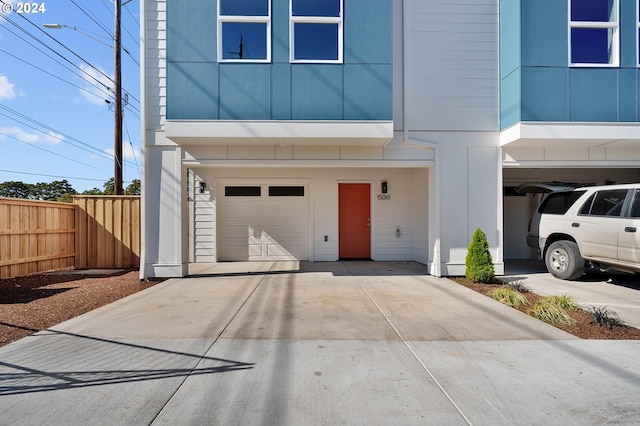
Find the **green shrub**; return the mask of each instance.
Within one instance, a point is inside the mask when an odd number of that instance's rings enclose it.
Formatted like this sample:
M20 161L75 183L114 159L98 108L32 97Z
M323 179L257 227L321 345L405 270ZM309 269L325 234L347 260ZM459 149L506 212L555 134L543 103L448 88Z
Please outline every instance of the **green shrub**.
M543 297L532 307L528 311L530 315L540 320L554 324L567 325L574 325L576 322L567 312L565 308L558 306L559 300L557 296L552 296L550 297Z
M504 286L493 289L486 294L492 298L502 303L513 307L514 308L518 309L520 306L528 304L528 302L525 296L516 290L509 286Z
M479 227L474 233L471 241L469 245L465 262L466 267L465 272L466 278L473 282L480 283L490 283L495 281L495 272L486 236Z

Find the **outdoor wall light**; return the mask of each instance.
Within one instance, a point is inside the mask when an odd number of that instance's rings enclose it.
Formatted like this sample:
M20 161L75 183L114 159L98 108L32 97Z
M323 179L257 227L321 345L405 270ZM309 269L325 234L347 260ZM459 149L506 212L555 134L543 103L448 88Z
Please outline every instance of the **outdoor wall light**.
M206 181L200 181L199 184L199 192L201 193L205 193L206 189Z
M386 194L388 191L388 185L387 181L382 181L381 184L381 192L382 194Z

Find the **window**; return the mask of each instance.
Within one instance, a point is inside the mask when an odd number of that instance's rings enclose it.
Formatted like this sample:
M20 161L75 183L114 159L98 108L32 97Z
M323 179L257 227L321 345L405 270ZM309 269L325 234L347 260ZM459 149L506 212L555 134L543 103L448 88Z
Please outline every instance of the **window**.
M640 218L640 189L636 190L634 200L631 208L630 217L635 218Z
M569 61L571 66L619 66L619 0L570 0L569 5Z
M228 62L269 62L271 58L271 21L270 16L271 0L219 0L218 5L218 60Z
M290 30L291 62L318 62L341 63L343 55L343 24L342 20L343 10L343 0L291 0L290 5L291 9Z
M269 186L269 196L289 196L304 197L304 186Z
M620 189L618 190L612 190L600 191L591 196L582 207L579 214L581 215L604 216L620 217L627 193L627 189Z
M261 186L225 186L225 196L230 197L248 196L253 197L261 197Z
M564 215L567 211L577 200L577 199L583 195L585 191L564 191L562 192L554 192L549 194L540 205L538 212L541 214L551 214Z

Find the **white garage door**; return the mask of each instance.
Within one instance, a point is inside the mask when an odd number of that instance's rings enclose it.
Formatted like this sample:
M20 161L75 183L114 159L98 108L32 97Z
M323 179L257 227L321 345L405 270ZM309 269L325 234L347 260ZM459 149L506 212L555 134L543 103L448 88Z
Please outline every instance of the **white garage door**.
M220 190L219 223L220 234L218 239L219 251L218 261L303 260L308 259L308 200L307 187L300 185L262 184L258 185L238 185L224 184Z

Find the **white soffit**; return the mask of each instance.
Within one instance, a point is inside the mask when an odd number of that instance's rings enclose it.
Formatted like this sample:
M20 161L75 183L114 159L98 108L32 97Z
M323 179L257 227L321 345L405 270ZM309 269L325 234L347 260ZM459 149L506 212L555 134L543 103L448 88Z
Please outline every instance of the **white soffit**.
M393 121L217 121L167 120L165 124L165 136L176 143L183 145L217 144L222 145L232 144L263 145L342 145L383 146L393 138Z
M609 147L619 148L640 146L640 123L558 123L540 122L538 123L519 123L504 130L500 134L500 146L505 147L573 147L577 148L584 147L588 148Z

